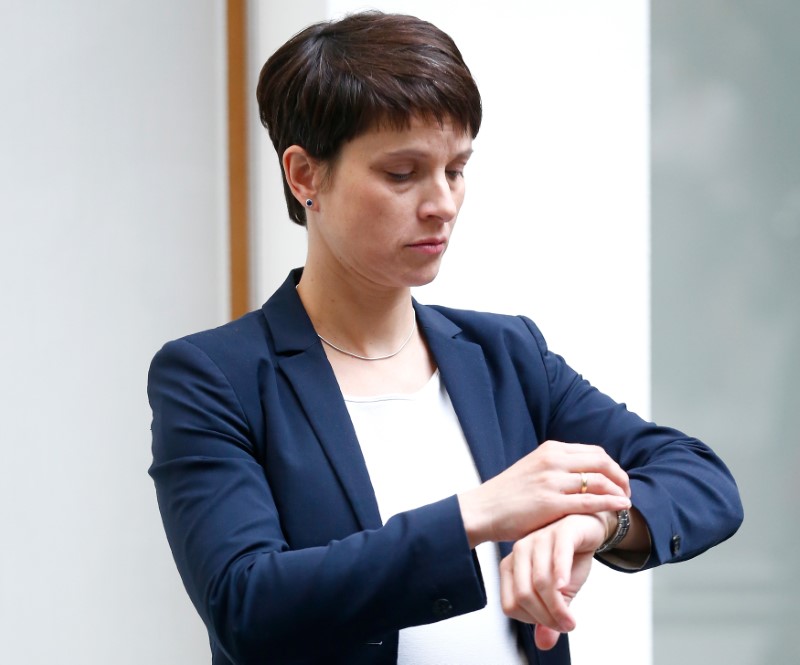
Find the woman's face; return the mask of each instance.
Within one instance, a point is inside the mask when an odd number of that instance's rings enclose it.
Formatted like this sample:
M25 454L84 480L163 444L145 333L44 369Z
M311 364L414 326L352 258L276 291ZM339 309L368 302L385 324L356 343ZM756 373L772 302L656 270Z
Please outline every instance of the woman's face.
M418 286L432 281L437 274L465 194L463 172L473 148L470 134L455 129L451 124L415 119L408 129L399 130L381 127L368 131L344 145L326 179L322 173L313 213L309 215L309 261L323 262L321 266L346 279L375 287L388 288Z

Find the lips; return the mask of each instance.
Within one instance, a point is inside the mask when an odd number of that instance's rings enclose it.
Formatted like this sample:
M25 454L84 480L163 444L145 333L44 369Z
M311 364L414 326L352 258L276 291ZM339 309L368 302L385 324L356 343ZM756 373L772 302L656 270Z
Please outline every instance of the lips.
M411 250L424 255L430 255L434 256L443 254L447 245L447 239L443 237L432 237L428 238L425 238L410 244L408 246Z
M443 237L433 237L429 238L426 238L410 244L411 247L421 247L419 248L446 246L447 242L447 239Z

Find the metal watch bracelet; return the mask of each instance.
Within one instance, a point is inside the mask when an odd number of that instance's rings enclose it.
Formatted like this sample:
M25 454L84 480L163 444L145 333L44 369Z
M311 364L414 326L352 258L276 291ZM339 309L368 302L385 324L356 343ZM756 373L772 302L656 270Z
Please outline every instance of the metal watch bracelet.
M615 532L594 552L597 554L611 550L617 547L627 534L630 526L630 515L628 509L624 509L617 512L618 523Z

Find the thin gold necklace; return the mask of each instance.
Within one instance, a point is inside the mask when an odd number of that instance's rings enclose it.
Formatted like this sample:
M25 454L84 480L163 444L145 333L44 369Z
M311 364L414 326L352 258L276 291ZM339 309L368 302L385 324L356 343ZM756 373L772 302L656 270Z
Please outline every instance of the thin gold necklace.
M414 322L408 335L400 347L395 351L386 355L380 356L363 356L346 350L336 345L318 333L316 334L321 341L335 350L341 353L354 358L366 361L378 361L388 359L397 356L408 344L412 338L416 329L416 316L415 314Z

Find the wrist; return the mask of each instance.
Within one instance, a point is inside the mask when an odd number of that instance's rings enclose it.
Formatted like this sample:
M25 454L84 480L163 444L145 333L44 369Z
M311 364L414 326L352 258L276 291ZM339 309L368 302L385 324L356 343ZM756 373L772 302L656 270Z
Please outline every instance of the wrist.
M471 490L457 495L463 524L470 548L473 549L478 545L491 539L491 521L485 518L487 511L481 509L481 502L474 490Z
M617 528L619 519L616 510L608 510L601 513L605 529L605 533L601 545L609 540L614 534Z

